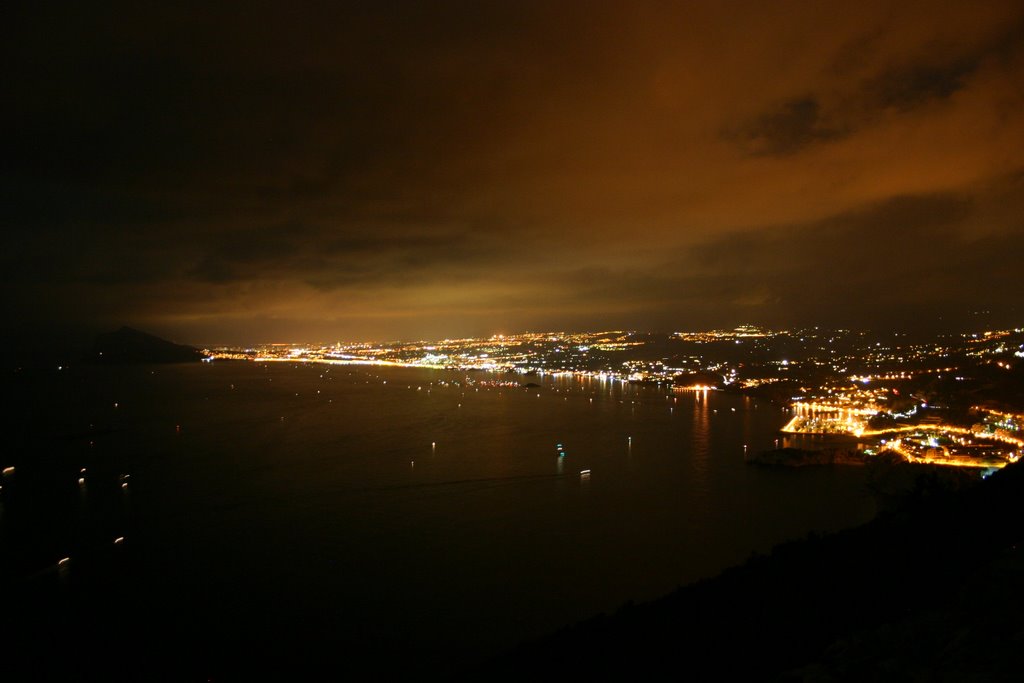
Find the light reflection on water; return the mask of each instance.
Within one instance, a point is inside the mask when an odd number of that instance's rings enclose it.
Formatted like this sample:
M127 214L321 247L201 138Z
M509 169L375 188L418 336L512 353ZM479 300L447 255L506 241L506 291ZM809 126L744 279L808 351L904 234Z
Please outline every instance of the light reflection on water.
M133 543L145 549L146 582L202 612L249 601L253 597L282 614L313 612L341 633L354 627L388 641L401 641L424 657L487 653L633 600L648 600L770 548L775 542L865 521L874 511L857 470L775 471L745 465L743 451L771 448L789 414L768 403L714 392L667 393L667 389L561 376L527 377L391 368L326 368L295 364L215 363L181 367L83 369L63 395L57 433L78 433L88 424L110 430L90 448L66 445L90 472L97 461L132 476L116 514L131 517ZM481 380L537 381L539 389L481 386ZM81 506L94 502L83 484Z

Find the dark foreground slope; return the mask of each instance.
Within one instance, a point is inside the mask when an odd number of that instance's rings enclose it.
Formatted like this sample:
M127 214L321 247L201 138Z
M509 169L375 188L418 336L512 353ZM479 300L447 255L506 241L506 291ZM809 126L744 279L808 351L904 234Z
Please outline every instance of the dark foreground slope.
M769 556L756 558L717 577L679 590L665 598L581 623L547 638L527 644L469 676L511 680L586 680L590 677L632 679L660 678L659 672L668 671L674 677L697 676L700 681L741 676L796 680L1016 680L1024 660L1024 525L1024 463L1007 468L966 491L921 498L860 528L777 547Z
M87 359L91 362L109 364L132 363L167 363L194 362L202 359L202 353L193 347L174 343L129 327L123 327L116 331L98 335Z

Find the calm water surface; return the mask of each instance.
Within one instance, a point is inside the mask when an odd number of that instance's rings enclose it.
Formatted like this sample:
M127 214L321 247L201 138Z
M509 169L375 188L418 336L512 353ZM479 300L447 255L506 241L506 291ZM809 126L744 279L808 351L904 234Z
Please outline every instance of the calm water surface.
M183 639L268 642L294 628L315 629L346 658L374 657L381 671L445 670L631 601L648 600L741 561L781 541L861 523L876 512L858 469L772 470L745 465L743 452L771 448L790 413L771 403L720 393L677 393L598 380L311 364L224 362L174 367L76 368L22 383L23 407L9 433L17 434L19 465L47 457L75 476L85 466L87 483L77 486L69 530L55 523L48 551L54 558L84 551L107 536L123 535L134 553L133 578L157 614L188 613ZM8 501L0 525L8 542L19 537L17 506ZM529 389L488 385L505 380L535 381L543 386ZM24 557L25 572L50 559Z

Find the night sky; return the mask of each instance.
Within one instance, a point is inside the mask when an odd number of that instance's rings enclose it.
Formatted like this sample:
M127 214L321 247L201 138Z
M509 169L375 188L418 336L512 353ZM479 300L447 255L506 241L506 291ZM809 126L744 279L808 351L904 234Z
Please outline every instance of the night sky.
M551 329L695 329L743 324L936 327L970 324L978 316L1019 325L1024 226L1024 5L1019 2L726 2L681 3L517 2L216 3L20 4L3 11L2 251L3 325L8 336L64 328L107 330L126 324L195 344L449 337Z

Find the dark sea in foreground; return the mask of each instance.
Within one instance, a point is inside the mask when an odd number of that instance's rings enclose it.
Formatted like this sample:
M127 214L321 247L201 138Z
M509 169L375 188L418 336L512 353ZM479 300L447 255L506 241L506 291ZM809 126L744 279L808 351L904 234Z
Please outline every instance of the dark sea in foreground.
M656 597L769 549L778 542L863 523L876 513L860 468L765 469L744 464L744 452L772 448L790 412L768 402L720 393L675 393L663 388L570 378L317 364L219 362L176 366L77 367L12 375L9 390L17 405L6 414L3 481L0 534L5 591L4 638L18 644L6 661L26 671L80 670L92 678L145 676L223 681L245 671L325 664L339 676L369 669L379 675L444 675L575 621ZM532 389L498 386L507 381L541 383Z

